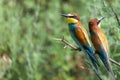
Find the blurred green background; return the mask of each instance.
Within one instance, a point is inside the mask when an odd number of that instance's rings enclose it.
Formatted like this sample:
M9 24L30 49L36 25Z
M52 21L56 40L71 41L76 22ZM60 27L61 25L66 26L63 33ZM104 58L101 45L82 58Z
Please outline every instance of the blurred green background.
M113 12L110 7L110 4L120 19L120 0L0 0L0 80L98 80L97 76L95 74L91 68L89 64L89 62L82 52L75 51L70 49L69 47L65 48L63 47L66 45L61 42L53 40L55 39L53 38L60 38L64 36L71 44L76 45L70 36L65 18L61 17L62 12L63 13L67 13L74 12L78 13L83 24L88 31L88 22L90 18L99 18L103 16L105 16L106 17L102 23L101 26L102 30L104 31L107 36L109 44L111 55L109 56L115 60L119 62L120 62L120 25L118 25L117 21ZM117 66L113 64L111 64L114 72L115 74L116 80L120 80L120 67ZM104 67L103 65L101 69L103 76L104 80L110 80L109 76L107 72Z

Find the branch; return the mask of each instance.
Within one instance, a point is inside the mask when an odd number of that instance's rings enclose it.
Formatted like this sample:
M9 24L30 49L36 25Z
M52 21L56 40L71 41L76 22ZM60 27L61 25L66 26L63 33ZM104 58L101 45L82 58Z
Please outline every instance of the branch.
M116 19L119 26L120 26L120 21L117 14L114 10L112 6L110 6L111 9Z
M109 60L114 64L115 64L120 67L120 63L119 63L116 61L110 58Z
M60 41L64 43L70 47L70 48L74 50L79 50L80 51L82 50L78 48L69 43L68 41L63 38L65 37L61 38L54 38L55 40Z
M109 1L105 1L108 5L110 8L112 12L115 17L119 27L120 27L120 22L119 18L117 14L114 10L111 3ZM104 3L104 0L102 0L105 7L107 8Z
M78 51L76 50L82 51L80 49L76 47L71 44L66 40L63 38L65 37L61 38L54 38L55 40L60 41L64 43L74 50L75 50ZM119 63L116 61L110 58L109 60L114 64L120 67L120 63Z

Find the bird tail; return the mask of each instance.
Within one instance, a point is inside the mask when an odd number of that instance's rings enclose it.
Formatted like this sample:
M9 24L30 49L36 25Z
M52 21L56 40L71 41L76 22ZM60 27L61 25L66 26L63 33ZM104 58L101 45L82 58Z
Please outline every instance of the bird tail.
M102 78L100 76L101 74L98 68L99 64L99 63L97 59L94 55L93 52L91 54L88 50L87 53L92 63L93 67L94 70L99 79L102 80Z
M103 57L99 55L100 57L100 58L104 64L106 68L109 73L110 76L112 80L115 80L115 77L111 67L110 63L108 59L104 59Z
M99 63L97 59L94 54L94 51L90 48L89 47L86 51L86 52L91 60L92 62L93 64L93 62L99 66Z
M104 64L107 69L109 73L109 75L110 75L112 80L115 80L115 78L112 68L111 68L109 60L106 60L104 63Z
M101 74L98 68L98 64L96 64L96 62L91 58L90 58L93 65L93 67L94 71L100 80L102 80L101 75Z

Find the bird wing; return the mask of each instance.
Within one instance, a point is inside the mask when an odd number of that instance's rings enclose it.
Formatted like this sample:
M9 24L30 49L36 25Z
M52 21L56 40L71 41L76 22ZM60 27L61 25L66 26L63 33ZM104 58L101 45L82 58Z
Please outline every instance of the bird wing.
M87 46L85 45L91 46L91 45L87 32L84 28L80 27L76 27L75 32L76 37L83 46Z
M91 42L90 42L87 31L83 28L83 32L85 36L86 40L91 47Z
M109 55L108 52L109 54L108 49L108 44L107 39L104 33L102 33L104 32L100 30L98 34L98 32L96 32L99 39L103 48L104 48L104 52L103 50L104 53L105 50L106 55L103 53L102 56L100 53L99 56L100 58L109 72L110 76L111 76L112 80L115 80L115 78L114 74L110 65L109 58L108 60ZM106 59L105 57L107 55Z
M108 57L108 43L106 37L102 31L100 29L99 34L97 31L96 33L98 37L100 42L101 42L101 44L105 51Z
M92 48L88 35L86 30L82 27L76 27L75 33L77 40L78 38L79 44L80 42L82 46L84 51L86 52L84 53L87 53L92 62L92 63L97 71L97 65L99 65L99 63L95 56L94 55L94 50Z

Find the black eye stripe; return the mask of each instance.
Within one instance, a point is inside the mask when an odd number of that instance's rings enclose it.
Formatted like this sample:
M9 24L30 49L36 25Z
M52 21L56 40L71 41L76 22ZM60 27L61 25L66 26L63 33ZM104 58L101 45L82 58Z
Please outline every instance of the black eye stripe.
M74 16L69 16L69 18L74 18Z
M98 20L97 25L99 25L100 21L99 22Z
M75 16L69 16L69 18L73 18L78 20L79 19Z
M78 20L78 19L75 15L74 18Z

